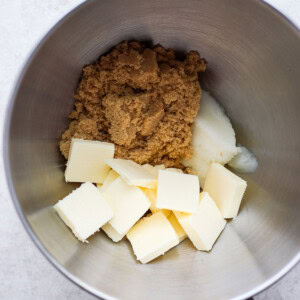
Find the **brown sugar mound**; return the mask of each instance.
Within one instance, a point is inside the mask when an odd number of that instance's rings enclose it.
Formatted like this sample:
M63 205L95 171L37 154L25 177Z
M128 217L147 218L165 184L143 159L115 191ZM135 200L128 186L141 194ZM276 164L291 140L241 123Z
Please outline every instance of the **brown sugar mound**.
M78 138L111 142L116 146L115 157L133 160L140 164L149 163L153 165L164 164L168 167L181 167L181 160L187 158L192 154L191 143L192 139L191 126L198 112L200 105L201 90L198 79L198 72L204 72L206 68L205 60L200 58L199 53L191 50L183 61L177 60L173 50L157 46L151 49L138 42L123 42L118 45L108 54L102 57L95 63L84 67L82 77L75 96L75 106L73 111L70 115L71 122L68 129L63 133L60 143L60 150L66 159L68 158L71 138Z

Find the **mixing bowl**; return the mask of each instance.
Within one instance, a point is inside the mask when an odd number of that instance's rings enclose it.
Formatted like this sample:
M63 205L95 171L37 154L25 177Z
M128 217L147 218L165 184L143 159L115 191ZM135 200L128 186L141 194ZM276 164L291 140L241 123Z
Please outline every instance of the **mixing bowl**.
M34 51L21 74L10 103L6 121L5 147L4 152L7 177L12 197L19 215L31 237L42 252L62 273L79 285L96 295L105 298L140 299L239 299L248 297L260 291L281 277L299 260L300 238L300 172L300 117L300 32L282 16L261 1L227 0L151 0L145 1L123 0L97 1L86 2L71 12L50 31ZM259 167L255 173L243 176L248 182L248 188L242 204L238 218L230 222L210 253L196 251L188 239L148 265L143 265L136 261L130 246L126 240L115 244L101 232L89 239L89 244L80 243L54 212L52 206L70 192L75 186L64 182L65 161L58 151L58 142L68 123L67 117L73 106L73 96L83 66L94 61L118 42L129 39L135 39L174 48L180 54L192 49L199 51L208 62L208 70L200 81L224 106L236 129L238 141L252 150L259 160Z

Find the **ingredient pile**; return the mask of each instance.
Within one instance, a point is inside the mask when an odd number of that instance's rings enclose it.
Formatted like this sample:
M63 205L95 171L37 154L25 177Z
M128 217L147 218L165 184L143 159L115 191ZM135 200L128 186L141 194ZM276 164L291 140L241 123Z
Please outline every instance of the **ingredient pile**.
M151 49L139 42L123 42L118 45L108 54L101 57L96 63L83 68L83 74L75 96L76 100L74 109L69 117L71 121L68 129L64 132L60 145L61 152L68 160L71 138L81 138L87 140L96 140L115 143L115 157L129 159L141 164L149 163L153 165L164 164L168 167L180 167L182 159L190 157L192 153L191 141L192 137L191 127L200 107L201 90L198 79L198 72L204 72L206 68L206 63L196 51L190 51L182 62L176 59L174 51L157 45Z
M157 46L151 49L138 42L122 42L108 54L100 58L98 62L83 69L83 75L76 94L75 110L70 115L71 123L63 135L60 144L61 153L68 159L65 175L65 181L82 183L80 187L58 202L54 207L60 217L80 241L84 242L101 228L113 242L118 242L127 237L138 260L142 263L148 263L188 238L199 251L210 251L226 224L226 220L237 216L247 183L224 166L227 162L232 168L242 172L254 171L258 164L253 154L244 147L236 145L235 133L228 118L219 104L208 93L201 91L197 72L205 72L206 63L196 51L191 51L184 60L176 60L173 50Z

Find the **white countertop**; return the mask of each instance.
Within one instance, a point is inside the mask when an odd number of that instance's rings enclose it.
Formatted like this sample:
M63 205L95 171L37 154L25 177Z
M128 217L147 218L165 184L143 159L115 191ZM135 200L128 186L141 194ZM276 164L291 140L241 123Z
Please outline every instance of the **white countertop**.
M47 300L52 299L96 299L73 284L56 270L44 257L35 246L30 239L18 218L8 192L3 169L2 153L0 153L0 174L2 179L0 183L0 198L1 210L0 235L1 239L0 248L0 299L25 299L36 300L43 299ZM82 2L84 0L0 0L0 95L0 151L2 151L2 132L5 110L12 87L21 67L28 56L32 48L49 29L53 25L70 10ZM293 300L300 299L300 263L290 273L269 289L254 297L257 300L281 300ZM300 27L300 0L265 0L276 7Z

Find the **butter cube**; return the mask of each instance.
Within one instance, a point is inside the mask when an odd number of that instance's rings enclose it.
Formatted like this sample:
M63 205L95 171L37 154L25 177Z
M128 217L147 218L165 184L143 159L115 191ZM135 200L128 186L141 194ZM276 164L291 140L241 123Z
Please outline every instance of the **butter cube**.
M54 207L58 214L62 219L66 225L70 227L76 237L83 242L88 242L85 240L97 231L114 216L112 210L96 187L90 183L85 183L71 193L62 200L59 201Z
M149 164L145 164L141 166L144 168L152 174L157 180L159 170L164 170L165 168L165 166L163 164L159 165L153 166Z
M246 181L245 181L227 169L223 166L217 163L213 163L210 167L206 178L204 187L204 191L209 193L210 195L216 203L222 214L223 218L233 218L237 216L242 198L246 189L247 185Z
M108 159L107 158L106 163L122 177L128 185L132 185L149 188L155 188L156 186L156 181L157 181L154 175L153 175L143 167L132 161L123 159Z
M168 217L169 222L170 222L174 229L179 239L179 242L181 242L187 238L187 235L182 227L179 223L174 213L172 211L171 213Z
M179 244L179 240L177 235L175 231L165 215L161 212L158 212L149 217L146 217L141 220L134 226L131 229L127 234L127 237L131 244L134 252L138 260L142 262L143 264L147 263L161 255L173 247Z
M111 207L114 213L114 215L109 223L118 234L123 237L136 222L146 213L149 208L151 204L147 197L139 187L128 185L120 176L110 184L104 192L103 195Z
M170 210L164 209L160 209L156 207L156 198L157 200L156 193L157 193L155 189L152 189L142 188L143 192L145 193L149 200L151 204L150 209L152 213L157 213L155 212L162 211L165 215L167 218L171 212Z
M114 171L115 170L110 170L109 174L108 174L103 183L104 184L97 184L97 188L98 188L100 192L104 192L107 188L115 179L119 177L119 174Z
M197 249L200 250L209 251L226 225L226 222L223 218L217 206L208 193L202 192L200 195L200 199L198 207L195 213L189 214L178 212L174 212L177 219L189 238Z
M104 179L105 179L109 172L110 168L105 162L106 159L113 158L114 154L114 144L97 141L91 141L73 138L71 143L69 157L65 173L65 180L68 182L84 182L103 183Z
M118 242L123 239L124 235L125 236L124 234L120 234L108 223L103 226L102 227L101 229L105 232L108 237L112 239L112 241L117 242Z
M179 211L183 212L192 213L197 210L199 199L199 192L200 190L198 177L194 175L184 174L179 173L171 171L164 170L160 170L158 178L157 194L156 207L162 209L166 209Z

